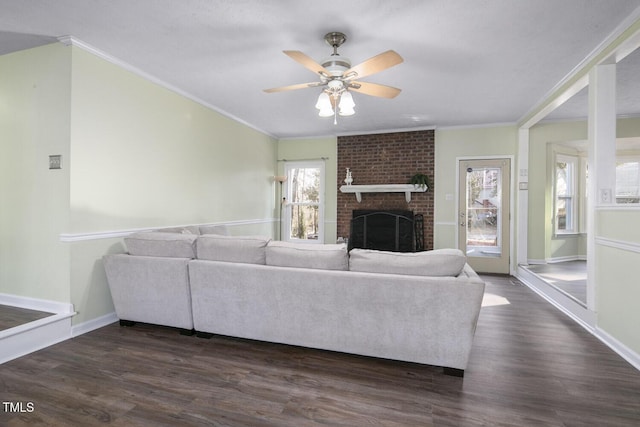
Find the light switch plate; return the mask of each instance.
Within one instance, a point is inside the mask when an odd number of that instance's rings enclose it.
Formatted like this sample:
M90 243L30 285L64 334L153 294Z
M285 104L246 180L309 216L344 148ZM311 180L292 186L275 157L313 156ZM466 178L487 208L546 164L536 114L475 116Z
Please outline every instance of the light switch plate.
M600 203L612 203L612 193L611 189L605 188L601 188L599 193L600 197Z
M61 169L61 164L62 156L60 155L50 155L49 158L49 169Z

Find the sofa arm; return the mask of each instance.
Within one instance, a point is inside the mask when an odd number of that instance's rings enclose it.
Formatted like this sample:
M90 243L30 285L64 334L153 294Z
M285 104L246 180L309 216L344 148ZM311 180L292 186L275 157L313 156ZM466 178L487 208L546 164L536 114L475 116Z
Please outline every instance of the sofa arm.
M188 272L188 258L148 257L117 254L104 256L103 261L117 316L122 320L155 324L180 328L189 330L193 329L193 323Z

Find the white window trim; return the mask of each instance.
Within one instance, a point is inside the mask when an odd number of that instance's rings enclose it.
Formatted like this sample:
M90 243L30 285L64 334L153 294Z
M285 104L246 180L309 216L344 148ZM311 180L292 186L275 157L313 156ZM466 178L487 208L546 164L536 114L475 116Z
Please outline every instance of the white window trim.
M578 229L582 235L587 233L587 223L588 201L588 181L587 177L588 167L588 157L581 155L579 158L579 162L580 168L578 176L579 185L578 188L578 207L579 211L577 216L579 221Z
M314 160L312 161L287 161L284 165L284 172L287 177L285 184L284 193L286 197L284 212L283 228L282 239L286 241L299 243L318 244L324 243L324 221L325 199L325 162L321 160ZM308 239L294 239L290 238L291 232L291 210L292 204L291 202L290 171L297 168L320 168L320 181L318 209L318 239L314 240ZM297 203L296 205L314 205L316 203Z
M578 182L580 176L579 165L579 157L577 156L559 153L556 153L553 165L553 214L554 234L558 236L576 235L580 233L580 229L579 218L580 220L579 209L580 205L578 201L579 197ZM571 230L558 230L557 211L557 203L558 199L557 190L557 185L556 181L557 177L556 167L558 162L571 163L573 168L573 175L570 182L571 188L571 222L573 226Z

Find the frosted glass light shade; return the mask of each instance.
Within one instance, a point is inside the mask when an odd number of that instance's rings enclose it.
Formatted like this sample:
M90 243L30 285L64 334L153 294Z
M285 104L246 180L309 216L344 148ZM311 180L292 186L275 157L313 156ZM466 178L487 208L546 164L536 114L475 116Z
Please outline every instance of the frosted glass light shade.
M351 93L347 91L342 93L339 105L339 114L342 116L350 116L356 113L354 109L355 103L352 97Z
M315 107L320 110L318 115L321 117L331 117L334 113L329 96L326 92L322 92L319 96Z

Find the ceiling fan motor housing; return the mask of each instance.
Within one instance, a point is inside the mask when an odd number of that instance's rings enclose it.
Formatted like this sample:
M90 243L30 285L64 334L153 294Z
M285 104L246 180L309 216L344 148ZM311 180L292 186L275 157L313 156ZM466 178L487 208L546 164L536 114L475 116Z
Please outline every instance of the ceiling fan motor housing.
M349 58L343 57L339 55L335 55L322 60L321 65L333 76L338 77L342 76L345 71L351 68L351 62Z
M351 68L351 63L350 59L339 55L337 50L346 40L346 34L339 32L331 32L326 34L324 38L327 44L329 44L334 50L333 54L329 57L322 60L321 64L333 77L341 77L345 71Z

